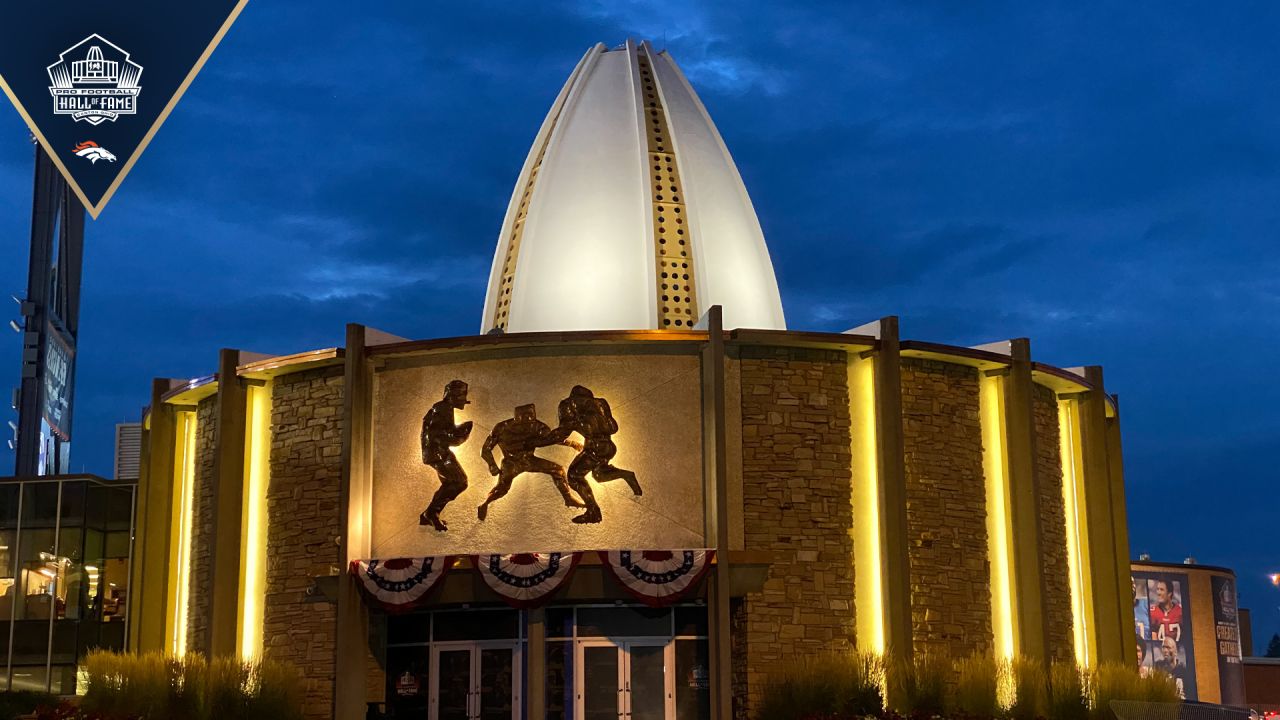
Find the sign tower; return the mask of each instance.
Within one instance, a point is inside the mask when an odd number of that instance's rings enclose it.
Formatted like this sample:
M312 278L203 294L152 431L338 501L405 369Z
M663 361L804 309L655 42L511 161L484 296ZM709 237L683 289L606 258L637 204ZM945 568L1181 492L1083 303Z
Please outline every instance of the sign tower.
M78 330L85 210L42 147L35 146L34 194L27 294L21 302L23 348L21 384L15 393L14 407L18 410L15 475L26 476L67 473L69 465L75 358Z

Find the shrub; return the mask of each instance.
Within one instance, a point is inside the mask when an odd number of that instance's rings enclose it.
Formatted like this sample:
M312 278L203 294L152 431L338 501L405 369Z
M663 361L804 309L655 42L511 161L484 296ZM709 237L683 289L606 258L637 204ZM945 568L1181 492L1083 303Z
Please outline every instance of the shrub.
M849 653L826 655L808 658L790 669L773 678L766 684L757 720L789 720L810 716L861 716L878 714L882 707L880 686L881 664L879 658L866 654Z
M57 697L48 693L29 691L12 691L10 692L0 692L0 720L8 720L15 717L30 714L39 707L57 705Z
M965 715L977 718L996 718L1000 713L1000 686L1003 674L1001 664L989 655L975 653L968 658L956 661L955 668L957 679L953 705L955 710Z
M1046 708L1048 717L1054 720L1087 720L1089 713L1088 701L1086 693L1084 673L1073 662L1055 661L1050 668Z
M897 658L886 662L886 697L891 709L905 715L935 716L945 714L947 707L948 681L952 665L938 654L925 651L916 655L913 661Z

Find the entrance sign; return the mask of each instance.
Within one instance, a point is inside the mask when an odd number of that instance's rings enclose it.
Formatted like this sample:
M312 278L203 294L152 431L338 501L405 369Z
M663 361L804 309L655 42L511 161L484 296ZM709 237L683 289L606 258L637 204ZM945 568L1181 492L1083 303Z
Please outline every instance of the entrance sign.
M248 0L209 0L199 3L174 3L169 0L133 0L127 3L104 3L91 0L64 0L55 4L24 0L6 6L0 26L0 85L86 209L96 219L244 7Z

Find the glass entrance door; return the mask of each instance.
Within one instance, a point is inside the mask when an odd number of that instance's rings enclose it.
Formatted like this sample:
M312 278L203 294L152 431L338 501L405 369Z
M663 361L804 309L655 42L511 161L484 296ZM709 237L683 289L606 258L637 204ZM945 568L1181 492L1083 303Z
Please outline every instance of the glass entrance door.
M578 716L586 720L617 720L622 717L631 720L674 720L674 680L672 671L672 643L651 640L600 640L578 641L576 666L579 670L576 680Z
M518 645L513 642L458 642L454 643L438 643L432 646L430 693L430 720L518 720L520 705L519 669L520 665Z

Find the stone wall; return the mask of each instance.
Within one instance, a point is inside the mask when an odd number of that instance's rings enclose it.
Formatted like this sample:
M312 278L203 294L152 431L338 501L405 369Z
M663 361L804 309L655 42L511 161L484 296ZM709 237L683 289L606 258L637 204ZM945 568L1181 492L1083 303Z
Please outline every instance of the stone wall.
M292 662L305 673L304 712L307 719L331 717L335 668L335 605L318 598L307 598L306 591L313 577L326 575L341 562L336 537L341 534L339 503L343 388L342 367L330 367L281 376L274 381L270 464L271 476L267 494L268 528L266 601L264 623L264 654L269 658Z
M745 634L745 668L737 669L747 688L747 707L737 712L750 714L757 705L767 677L809 655L852 648L855 629L853 595L850 420L846 354L840 351L748 346L741 348L741 376L745 547L771 551L773 563L762 593L748 595L742 607L742 618L733 624Z
M952 658L992 649L990 577L988 558L982 437L980 422L978 373L974 367L903 357L901 376L913 641L916 651L937 650Z
M209 623L211 593L217 486L214 470L214 459L217 443L217 394L201 400L197 409L195 464L192 513L190 574L188 588L188 609L187 650L208 655Z
M1036 441L1035 469L1041 527L1041 552L1046 590L1046 608L1048 627L1048 648L1050 657L1057 660L1070 660L1074 658L1073 613L1069 597L1069 574L1058 412L1056 394L1050 389L1036 384L1033 394L1033 418Z

